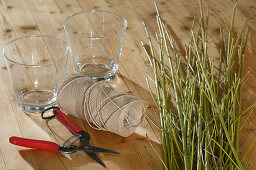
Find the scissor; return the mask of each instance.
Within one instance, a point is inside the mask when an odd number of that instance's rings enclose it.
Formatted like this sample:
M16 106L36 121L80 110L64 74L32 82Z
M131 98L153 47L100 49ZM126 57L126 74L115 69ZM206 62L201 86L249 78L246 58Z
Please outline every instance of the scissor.
M75 138L80 141L80 146L73 145L66 147L65 144L61 146L56 143L48 141L30 139L12 136L9 140L12 144L29 148L58 152L62 154L67 154L73 153L77 151L82 151L95 160L104 167L106 167L106 166L96 153L97 152L113 154L120 154L120 153L113 151L93 146L89 144L90 142L90 135L85 131L76 126L58 107L51 107L44 110L41 115L43 119L51 119L55 117L73 134ZM53 115L46 117L44 115L45 112L52 109L53 109Z

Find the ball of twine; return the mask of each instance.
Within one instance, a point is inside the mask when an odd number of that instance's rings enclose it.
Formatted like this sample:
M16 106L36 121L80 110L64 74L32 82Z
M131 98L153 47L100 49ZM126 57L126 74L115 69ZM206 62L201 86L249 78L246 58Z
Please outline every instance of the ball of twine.
M145 106L142 100L137 100L134 96L117 91L112 87L107 85L106 82L92 82L86 78L81 75L73 74L64 79L64 81L58 86L57 103L58 105L63 112L73 115L86 120L89 124L92 127L99 130L104 130L112 132L124 137L126 137L132 134L140 123L144 120L144 116Z

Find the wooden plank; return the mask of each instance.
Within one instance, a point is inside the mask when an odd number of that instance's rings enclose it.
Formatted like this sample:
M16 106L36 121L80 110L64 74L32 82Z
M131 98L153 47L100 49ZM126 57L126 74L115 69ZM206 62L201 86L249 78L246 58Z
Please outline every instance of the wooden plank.
M13 107L12 108L12 112L15 113L16 119L13 123L19 126L20 130L23 134L17 134L9 131L9 135L23 136L27 138L39 139L50 140L52 139L50 130L45 126L45 122L40 119L40 117L28 116L21 111L18 107L15 100L15 96L13 93L9 79L6 68L4 69L5 73L1 77L4 81L4 87L11 87L5 89L10 99L9 106ZM39 34L38 27L34 21L32 16L26 5L25 1L5 1L4 8L8 10L5 11L10 18L10 22L12 25L12 29L8 34L14 33L14 37L18 37L22 35ZM13 163L9 163L8 166L18 166L14 169L22 168L20 169L30 169L28 168L23 168L21 167L28 164L30 168L32 167L38 169L42 166L42 162L49 161L48 168L59 169L64 168L61 163L58 155L54 153L47 152L48 155L39 159L36 157L40 157L41 153L35 154L26 150L22 150L18 152L21 148L9 144L9 146L15 149L17 154L19 154L21 158L24 165L20 164L19 162L15 163L15 159L19 159L13 156L14 161ZM43 158L52 157L48 161ZM2 61L1 64L5 63L3 59L1 58ZM4 156L10 155L5 152ZM5 68L5 66L2 67Z
M25 169L34 169L31 165L31 158L28 152L26 150L22 155L17 151L21 148L14 147L8 142L8 138L13 135L22 136L22 133L15 114L12 107L11 102L15 102L15 99L8 94L7 89L11 89L10 83L9 86L5 84L5 80L9 80L7 69L5 65L4 57L1 57L0 62L0 72L1 76L0 83L0 94L1 92L0 101L1 99L0 105L1 109L0 112L1 116L0 125L1 140L0 149L0 155L1 160L0 169L20 169L18 168ZM0 46L1 50L4 44L8 40L15 35L11 22L11 19L9 15L6 10L8 9L5 3L2 0L0 6L1 15L0 20L1 26L0 37L1 37ZM24 158L29 161L24 161Z
M23 155L16 151L21 148L15 147L14 147L9 143L8 138L13 135L20 136L22 136L21 130L19 124L16 123L17 119L13 111L13 108L9 105L10 99L6 92L6 87L3 82L2 80L0 83L1 102L0 105L1 109L0 112L1 116L0 127L0 134L2 139L6 139L0 141L1 161L1 167L8 169L16 169L20 168L25 169L33 169L30 165L31 161L31 158L27 151L23 153ZM24 162L24 158L28 160L28 163Z

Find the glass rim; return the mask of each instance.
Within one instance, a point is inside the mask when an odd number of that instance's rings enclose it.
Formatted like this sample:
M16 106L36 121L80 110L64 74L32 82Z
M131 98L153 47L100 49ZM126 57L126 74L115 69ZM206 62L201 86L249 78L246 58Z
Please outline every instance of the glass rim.
M14 39L5 44L3 48L3 54L6 59L11 62L16 64L30 67L40 67L44 66L53 65L55 63L57 63L63 60L68 57L68 56L70 52L70 48L69 44L65 41L61 39L57 38L53 36L43 35L30 35L28 36L24 36L17 38ZM31 37L42 38L48 38L56 40L61 42L66 45L66 50L65 55L58 60L54 62L53 60L51 63L43 64L26 64L15 61L11 59L7 56L6 51L9 45L12 44L17 41L22 39L33 38Z
M126 19L120 15L113 12L106 11L100 10L91 10L87 11L83 11L76 13L75 13L72 15L68 17L64 20L64 24L63 24L65 31L69 33L74 36L76 36L80 38L95 39L100 39L116 37L120 34L124 32L127 28L128 24ZM67 24L69 20L78 15L82 14L84 13L105 13L113 15L119 17L124 21L123 28L121 30L114 34L106 36L92 36L94 37L90 36L91 37L87 36L84 36L76 34L72 32L67 28Z

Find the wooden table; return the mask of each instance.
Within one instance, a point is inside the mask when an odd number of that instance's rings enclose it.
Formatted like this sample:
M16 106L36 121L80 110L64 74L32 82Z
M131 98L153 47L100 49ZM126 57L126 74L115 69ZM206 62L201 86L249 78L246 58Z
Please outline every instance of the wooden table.
M12 39L25 35L38 34L43 34L52 35L66 40L63 24L64 19L76 12L93 9L110 11L118 13L123 16L128 20L128 25L120 66L117 77L114 81L118 83L129 93L149 102L149 110L154 110L155 108L146 85L146 76L152 74L148 62L140 44L140 40L146 41L146 35L142 23L144 21L152 34L157 30L154 5L152 0L0 0L0 47L2 50L3 45ZM0 57L0 99L0 169L20 169L24 170L35 169L57 170L66 169L104 169L89 157L78 155L64 156L55 153L44 151L32 150L16 146L9 144L8 139L12 135L52 141L62 144L64 140L71 135L57 120L45 121L38 116L34 115L28 115L21 111L17 105L15 99L5 62L4 57ZM100 155L101 159L105 162L109 169L149 169L153 166L149 156L146 151L145 146L156 157L151 148L145 134L147 133L154 146L160 151L157 129L150 124L146 125L141 125L134 134L127 138L123 138L114 134L107 132L94 130L88 126L86 122L78 118L70 116L71 119L82 128L87 129L91 135L93 144L121 152L121 156L104 155ZM159 0L158 3L161 15L168 22L172 35L180 48L187 41L189 37L192 21L194 16L199 17L199 6L197 0ZM255 62L256 48L256 4L254 0L239 0L236 20L236 28L251 14L251 18L249 24L251 35L248 45L247 55L245 61L245 71L250 71L250 74L243 90L244 94L243 101L245 107L255 103L256 99L256 66ZM219 26L223 26L223 15L229 22L232 12L232 0L203 1L204 9L209 9L209 15L211 18L209 26L210 40L214 42L218 41L219 31ZM256 116L254 112L243 129L240 138L240 143L241 153L244 153L246 149L252 142L255 138L256 130ZM256 169L256 149L252 155L251 164L250 169ZM73 68L69 57L68 73L72 73ZM252 148L256 148L255 144Z

